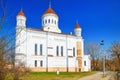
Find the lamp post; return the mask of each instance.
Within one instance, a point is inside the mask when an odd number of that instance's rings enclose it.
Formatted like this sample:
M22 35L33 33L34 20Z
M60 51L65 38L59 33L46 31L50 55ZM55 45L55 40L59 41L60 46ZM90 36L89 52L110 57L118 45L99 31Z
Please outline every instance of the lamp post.
M104 40L102 40L100 44L102 46L103 56L103 76L105 76L105 56L103 47L104 45Z

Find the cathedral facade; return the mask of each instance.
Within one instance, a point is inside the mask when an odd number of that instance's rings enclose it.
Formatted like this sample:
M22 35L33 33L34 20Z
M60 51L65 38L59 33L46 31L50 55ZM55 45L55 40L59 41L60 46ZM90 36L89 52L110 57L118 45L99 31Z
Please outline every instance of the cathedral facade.
M42 29L38 29L30 28L26 27L26 21L27 19L23 11L21 9L20 11L16 17L16 40L15 59L15 65L17 66L23 64L31 69L31 71L40 72L51 72L59 70L59 71L70 72L75 72L90 71L91 68L89 67L91 66L90 61L90 56L84 54L84 40L81 35L81 32L82 30L79 24L77 22L74 29L74 33L76 34L63 34L58 25L59 19L59 18L55 11L50 7L44 12L44 13L42 16Z

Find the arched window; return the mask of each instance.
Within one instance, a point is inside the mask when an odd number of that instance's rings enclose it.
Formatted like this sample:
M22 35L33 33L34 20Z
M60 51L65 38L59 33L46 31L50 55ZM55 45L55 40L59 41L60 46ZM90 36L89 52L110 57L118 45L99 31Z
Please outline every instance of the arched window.
M44 45L40 44L40 55L42 55L43 51L43 46Z
M36 68L37 66L37 60L35 60L35 64L34 64Z
M45 23L47 23L47 20L45 20Z
M40 63L40 67L43 67L43 61L41 59Z
M56 25L56 21L55 19L55 23Z
M56 55L59 56L59 46L57 46L56 49Z
M75 48L73 48L73 56L75 56Z
M63 46L61 46L61 56L63 56Z
M86 66L86 61L84 61L84 66Z
M52 18L52 22L53 24L53 20Z
M50 23L50 19L48 19L48 23Z
M37 44L35 44L35 55L37 55Z

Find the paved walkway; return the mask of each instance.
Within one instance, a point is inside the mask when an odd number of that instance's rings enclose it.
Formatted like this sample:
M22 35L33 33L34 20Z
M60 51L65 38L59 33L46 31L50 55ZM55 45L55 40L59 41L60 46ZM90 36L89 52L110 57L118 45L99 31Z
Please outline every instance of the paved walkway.
M78 79L81 80L114 80L114 73L112 72L107 72L107 76L106 77L102 77L103 75L103 73L101 72L99 72L93 75L88 76Z

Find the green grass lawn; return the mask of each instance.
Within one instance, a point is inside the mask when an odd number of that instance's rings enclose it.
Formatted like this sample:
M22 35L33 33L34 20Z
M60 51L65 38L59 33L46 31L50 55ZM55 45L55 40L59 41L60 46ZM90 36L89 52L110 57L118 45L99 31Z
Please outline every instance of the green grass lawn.
M90 74L94 74L97 72L60 72L59 76L58 74L57 76L56 72L32 72L20 78L20 80L77 80L82 77L85 76L92 75Z

